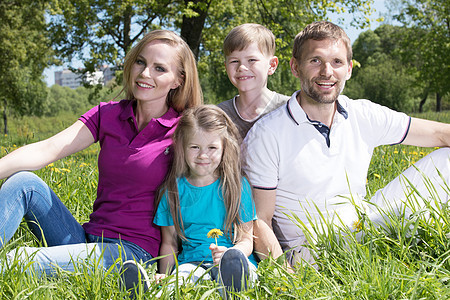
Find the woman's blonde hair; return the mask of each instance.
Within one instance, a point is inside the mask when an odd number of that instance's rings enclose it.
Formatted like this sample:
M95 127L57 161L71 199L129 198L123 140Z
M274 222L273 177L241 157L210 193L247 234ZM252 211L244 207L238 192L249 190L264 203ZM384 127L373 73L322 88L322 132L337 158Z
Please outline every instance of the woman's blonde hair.
M177 179L183 177L187 177L191 174L185 159L185 150L192 135L198 130L203 130L209 132L217 132L222 139L223 151L221 162L216 170L220 180L226 212L226 219L224 223L225 234L228 234L231 240L235 241L242 229L242 224L240 216L241 197L242 187L242 178L240 152L240 146L238 142L239 133L235 125L223 111L214 105L203 105L185 110L173 135L174 149L174 162L166 180L160 189L158 197L158 203L165 194L167 198L176 231L179 237L185 240L183 222L180 213L180 199L177 186Z
M134 100L134 96L132 92L133 80L131 77L131 70L139 55L147 44L155 40L161 41L177 49L177 60L179 76L182 80L181 85L175 89L170 90L166 100L169 107L173 107L176 111L181 112L187 108L196 106L202 104L203 100L197 69L196 62L193 54L186 42L174 32L167 30L154 30L145 35L126 55L124 63L123 79L124 89L127 99Z

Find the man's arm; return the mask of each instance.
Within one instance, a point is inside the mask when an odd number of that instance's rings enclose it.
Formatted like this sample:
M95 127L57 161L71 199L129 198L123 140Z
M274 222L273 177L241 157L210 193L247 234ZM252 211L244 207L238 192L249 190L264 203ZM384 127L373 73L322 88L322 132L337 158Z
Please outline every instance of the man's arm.
M409 131L407 135L402 144L409 145L424 147L450 147L450 124L442 123L423 119L415 118L411 118L411 122Z
M256 211L258 218L254 223L253 229L255 238L254 239L254 250L260 259L265 259L270 254L275 258L282 256L283 252L279 243L272 229L272 218L275 210L276 190L271 190L253 189L253 194L255 203Z

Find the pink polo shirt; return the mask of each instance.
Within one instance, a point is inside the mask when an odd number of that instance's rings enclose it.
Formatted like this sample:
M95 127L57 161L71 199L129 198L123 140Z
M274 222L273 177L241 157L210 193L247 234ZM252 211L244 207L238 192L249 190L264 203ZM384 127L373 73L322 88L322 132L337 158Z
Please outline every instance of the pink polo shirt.
M158 187L163 182L173 158L172 147L172 136L180 116L174 109L170 108L167 113L157 119L152 119L142 131L138 132L136 121L133 111L133 101L123 100L119 102L101 103L84 114L79 119L90 129L95 141L99 141L101 148L98 160L99 177L97 195L89 221L83 225L86 232L90 234L112 238L120 238L135 243L147 251L154 257L158 255L161 238L159 226L154 225L153 220L155 213L155 198Z

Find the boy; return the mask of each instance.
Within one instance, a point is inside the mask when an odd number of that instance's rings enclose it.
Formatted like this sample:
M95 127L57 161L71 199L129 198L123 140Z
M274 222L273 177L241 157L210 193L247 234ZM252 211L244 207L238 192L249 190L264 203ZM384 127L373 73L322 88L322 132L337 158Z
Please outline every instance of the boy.
M225 64L227 73L231 82L238 90L239 94L232 99L218 104L219 107L226 112L238 128L243 141L248 131L259 118L277 108L288 100L288 96L282 95L269 90L267 86L268 75L273 75L278 65L278 59L275 55L275 38L272 32L264 26L257 24L242 24L232 29L224 40L223 50L225 55Z

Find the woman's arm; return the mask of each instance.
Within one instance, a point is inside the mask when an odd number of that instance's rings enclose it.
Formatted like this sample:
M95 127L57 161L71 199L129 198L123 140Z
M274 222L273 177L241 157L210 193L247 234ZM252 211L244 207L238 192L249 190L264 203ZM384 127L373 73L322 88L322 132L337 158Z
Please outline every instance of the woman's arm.
M178 254L178 237L174 226L161 226L162 237L162 241L159 255L163 257L159 261L159 272L162 273L170 274L171 271L175 264L175 258Z
M78 120L71 126L48 139L24 146L12 152L0 159L0 179L5 178L19 171L28 170L37 170L47 165L52 162L82 150L94 143L94 139L91 132L84 123Z

